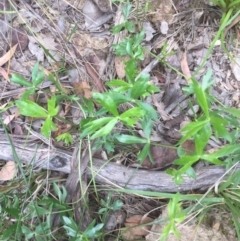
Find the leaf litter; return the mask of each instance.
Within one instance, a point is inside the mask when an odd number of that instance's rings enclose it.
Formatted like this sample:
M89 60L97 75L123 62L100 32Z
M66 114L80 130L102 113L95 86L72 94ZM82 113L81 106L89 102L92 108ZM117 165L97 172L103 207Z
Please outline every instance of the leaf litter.
M105 90L104 81L111 79L115 76L119 78L125 77L124 63L128 60L113 56L111 45L116 37L111 34L110 29L119 19L115 19L118 6L107 1L93 1L89 0L75 1L60 1L58 6L55 0L48 1L49 9L49 16L36 5L19 0L19 5L15 4L19 11L14 20L14 28L13 35L8 34L10 30L9 26L11 18L0 19L1 33L0 42L4 48L0 49L0 65L3 78L0 84L1 100L1 106L5 106L12 98L17 99L22 91L19 87L8 82L4 82L10 74L17 72L24 74L29 81L32 67L36 61L40 61L42 65L48 72L60 71L60 66L64 66L70 71L60 76L62 83L66 88L73 89L74 94L85 97L86 99L90 98L93 90L100 92ZM180 1L174 5L169 1L150 1L152 8L140 17L144 18L143 27L146 32L146 40L150 46L149 50L158 55L166 40L169 51L173 49L173 54L165 58L167 63L180 70L187 79L179 78L176 73L166 66L161 64L152 57L142 67L147 73L154 74L158 80L157 84L162 91L160 96L155 95L147 101L157 108L160 117L156 124L154 130L162 140L161 143L172 148L152 146L151 151L156 161L153 165L149 159L145 159L142 167L158 170L170 165L177 157L177 151L173 148L175 143L181 138L180 132L181 126L188 116L191 118L190 110L185 99L179 100L183 95L181 88L186 85L191 73L195 71L205 56L213 35L217 28L203 27L211 20L204 16L204 11L195 9L189 14L182 14L188 7L186 2ZM240 106L239 85L239 67L238 54L235 62L231 63L219 46L215 46L213 54L196 78L200 80L203 74L209 68L214 70L214 78L216 82L212 93L216 98L224 101L227 106ZM18 134L26 133L26 130L17 131L17 122L31 122L30 118L24 118L13 113L5 116L5 123L13 134L15 127ZM1 180L9 180L14 179L15 167L10 167L11 161L0 170ZM72 126L63 126L59 123L57 129L57 135L68 131ZM72 121L77 124L82 117L81 113L73 112ZM190 152L194 150L194 146L192 142L184 144ZM138 18L136 8L130 15L132 19ZM63 81L71 77L71 71L75 72L72 82ZM45 79L46 88L52 87L52 83ZM61 117L70 119L67 115L70 108L68 106L68 111ZM144 9L144 0L139 8ZM71 106L72 109L77 110L77 106ZM83 10L83 14L76 10L79 9ZM142 235L140 229L136 234ZM60 22L59 13L63 16ZM197 24L192 26L193 20ZM55 61L59 64L54 66ZM120 146L119 152L123 151ZM196 107L195 112L199 112Z

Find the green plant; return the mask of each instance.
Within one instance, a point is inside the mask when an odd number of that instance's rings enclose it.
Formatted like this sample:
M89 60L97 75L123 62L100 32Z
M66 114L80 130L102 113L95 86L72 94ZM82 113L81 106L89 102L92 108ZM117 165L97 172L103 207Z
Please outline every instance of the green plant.
M19 109L19 113L24 116L26 116L45 119L41 129L42 134L46 137L50 137L51 133L51 131L55 131L56 127L52 119L57 115L59 108L56 104L56 97L54 96L49 100L48 101L47 110L42 107L36 103L30 100L20 100L16 101L16 105Z
M240 5L240 1L238 0L208 0L213 3L217 6L221 8L223 12L222 15L220 22L220 26L218 32L216 33L214 38L209 48L207 53L204 58L202 62L196 71L196 72L200 71L206 62L212 52L213 49L216 43L220 38L221 42L221 45L225 53L233 60L232 56L229 52L226 47L225 40L226 31L227 27L233 23L235 19L239 16L240 11L239 9Z
M129 56L130 58L125 64L126 80L120 79L115 79L108 82L107 85L113 89L103 93L92 92L92 97L94 101L101 105L102 108L94 115L96 116L89 117L81 121L80 129L81 131L81 139L89 135L91 140L92 139L100 138L97 144L98 147L103 144L105 140L110 140L112 136L121 143L130 144L138 143L145 144L144 147L138 156L138 159L141 163L148 155L152 161L153 161L150 151L150 137L152 130L152 121L157 120L158 115L153 107L144 102L144 98L160 90L149 82L150 74L143 74L139 75L137 64L140 61L144 59L143 50L141 43L145 35L143 31L133 37L123 39L123 41L113 46L116 55L125 56ZM117 133L112 133L115 126L120 122L127 127L130 133L132 129L138 122L142 127L146 138L140 138L132 134L128 135ZM114 141L110 141L107 147L109 151L113 150L113 145ZM131 107L121 113L119 109L124 105ZM103 117L102 115L108 115Z
M170 198L170 200L167 207L168 213L168 217L169 221L168 222L164 228L161 235L161 241L166 240L170 233L171 232L173 232L176 237L180 239L180 235L178 231L177 230L176 224L183 222L185 218L185 212L183 212L181 207L182 205L182 203L178 201L180 201L180 195L178 192L176 195L175 194L171 200Z
M67 235L70 237L73 237L69 240L72 241L89 241L95 238L97 238L101 236L101 229L102 229L104 224L101 223L96 225L95 226L96 222L94 219L89 226L82 232L80 232L78 226L73 219L65 216L63 216L63 221L64 225L63 228L67 231Z
M234 162L236 156L239 156L239 150L237 141L237 137L233 138L238 132L239 121L235 119L240 117L240 110L233 108L220 107L221 112L214 110L210 102L214 100L209 93L209 89L213 82L211 79L212 72L208 71L204 77L200 85L193 77L192 80L192 84L184 90L189 94L195 94L196 101L203 111L200 116L185 126L181 131L183 137L181 139L178 143L179 145L192 138L195 145L195 152L188 154L179 146L178 155L179 153L180 158L174 161L174 164L179 165L180 169L168 169L167 173L173 176L174 180L179 185L183 180L181 175L185 173L189 176L195 178L195 173L192 167L192 165L201 159L216 165L223 165L228 166ZM212 153L206 153L205 148L212 134L217 138L221 138L229 143L218 150ZM220 159L224 157L228 157L224 162Z
M129 32L132 33L134 33L134 26L133 22L129 21L128 22L128 18L131 12L132 6L132 4L128 1L130 0L127 0L125 4L123 6L122 4L121 10L124 18L124 22L118 25L114 26L111 30L113 34L116 34L125 29Z

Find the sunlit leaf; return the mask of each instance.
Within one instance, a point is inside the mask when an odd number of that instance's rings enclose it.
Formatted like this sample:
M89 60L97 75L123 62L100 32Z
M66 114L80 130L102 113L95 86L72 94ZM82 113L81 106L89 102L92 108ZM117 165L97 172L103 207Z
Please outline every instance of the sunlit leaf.
M138 137L129 135L126 135L122 134L124 135L119 135L115 137L119 142L126 144L143 144L149 142L147 141L149 140Z
M20 113L21 114L25 116L34 117L42 118L46 118L48 115L47 111L43 108L34 102L33 102L29 100L22 100L24 101L19 100L17 102L16 100L16 105L19 109Z
M115 117L114 119L113 119L104 126L94 133L91 137L91 139L93 139L103 136L105 136L111 133L112 130L118 121Z
M13 83L21 85L21 86L32 87L32 84L23 77L21 75L13 73L11 76L11 78L10 78Z
M147 92L147 88L149 84L148 81L150 76L148 75L150 74L143 74L145 75L141 75L133 85L133 86L130 90L130 95L133 99L137 99L145 93Z
M193 136L201 129L204 127L207 122L208 124L208 120L202 120L204 121L200 121L192 122L188 124L183 128L181 130L182 136L183 136L179 142L177 143L180 144L181 144L192 137Z
M56 98L54 95L52 98L48 100L48 112L50 116L54 116L57 115L57 114L59 110L59 106L56 106Z
M41 133L46 137L49 138L51 134L51 131L55 131L56 129L56 125L55 125L50 117L48 117L44 122L41 129Z
M80 138L84 138L85 136L90 135L97 130L103 126L107 123L113 120L114 119L116 118L114 117L103 117L101 118L96 120L90 121L81 128L82 130L82 134L81 132Z
M118 116L119 115L116 104L109 94L108 93L104 93L104 94L96 92L93 92L92 95L93 98L105 108L112 114L115 116Z

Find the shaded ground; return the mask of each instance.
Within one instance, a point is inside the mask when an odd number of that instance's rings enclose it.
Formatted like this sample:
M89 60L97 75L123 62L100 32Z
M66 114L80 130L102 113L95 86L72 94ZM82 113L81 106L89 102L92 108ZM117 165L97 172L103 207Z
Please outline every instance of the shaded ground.
M9 82L8 78L9 74L17 73L29 80L34 65L38 60L46 75L50 73L55 74L66 92L81 97L90 98L92 91L102 92L106 90L105 82L112 79L125 77L124 64L125 59L116 57L111 46L118 43L126 36L126 32L114 35L110 31L112 27L122 23L123 17L121 10L123 3L117 4L110 4L108 0L64 1L55 1L39 2L22 0L13 2L13 6L6 0L0 3L0 10L14 12L0 15L0 79L0 100L3 107L10 102L19 98L25 89ZM218 28L221 15L220 10L201 1L197 4L193 1L162 1L152 1L147 5L146 1L133 2L133 7L129 19L134 22L136 32L145 29L146 35L143 45L147 49L143 63L139 66L143 73L150 73L151 77L150 81L160 88L161 92L145 99L147 103L157 109L159 116L158 121L154 123L154 130L151 140L173 146L180 138L179 129L186 122L194 117L195 112L199 112L199 107L183 93L182 88L188 84L187 80L178 73L182 72L187 77L196 71L207 53L212 40ZM213 70L214 87L211 92L213 96L227 106L239 106L239 67L227 58L220 45L215 46L211 56L203 67L194 77L200 82L202 77L209 69ZM53 133L50 145L72 152L75 146L66 147L63 142L56 142L56 136L68 131L72 133L75 143L78 139L77 127L84 116L81 110L76 104L63 102L59 113L60 117L74 124L56 121L57 130ZM8 126L9 133L16 135L26 135L29 131L28 126L31 126L30 136L39 133L43 120L24 117L19 115L15 106L2 113L3 122ZM176 150L168 148L159 148L152 147L152 151L155 161L153 165L147 158L143 164L144 168L158 170L168 166L177 158ZM135 167L140 167L135 157L140 147L136 146L136 151L118 147L116 152L121 156L112 160L120 164ZM39 92L38 104L45 105L49 96L55 93L56 89L50 80L46 78ZM125 212L129 218L134 214L139 214L143 215L160 204L152 202L147 210L131 213L131 205L136 206L136 202L125 203ZM218 240L234 240L231 235L226 238L221 234L222 228L216 228L216 222L225 227L221 220L212 222L208 228L212 230ZM66 185L69 192L78 181L77 177L72 170ZM173 52L162 61L158 61L149 52L161 58L164 44L168 53ZM227 46L237 58L237 39ZM208 149L222 146L224 144L212 138ZM104 149L94 154L103 159L111 158ZM238 28L228 31L226 38L239 35ZM185 148L191 151L195 150L192 142L187 142ZM73 192L76 197L69 196L69 201L78 200L80 195ZM142 131L136 126L135 133L142 137ZM126 221L122 218L119 223L110 225L114 229L117 224L120 225ZM189 101L193 103L193 108L189 108ZM196 240L208 240L205 236ZM207 232L201 227L199 233ZM211 233L209 240L214 240ZM77 171L77 163L73 164ZM152 217L157 218L159 212ZM40 134L37 139L42 140ZM160 232L161 228L154 231ZM147 201L141 201L146 205ZM191 226L191 230L197 228ZM148 240L154 240L148 236Z

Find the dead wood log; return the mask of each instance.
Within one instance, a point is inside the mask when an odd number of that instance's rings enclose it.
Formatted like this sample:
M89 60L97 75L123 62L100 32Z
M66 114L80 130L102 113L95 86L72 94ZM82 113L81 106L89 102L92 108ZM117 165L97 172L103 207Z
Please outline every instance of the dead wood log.
M184 182L177 187L172 180L172 177L168 175L163 171L151 171L138 169L127 167L111 162L107 163L102 160L94 158L92 168L88 167L86 172L89 179L94 178L96 182L103 184L108 184L135 190L148 190L162 192L186 192L201 189L206 189L217 181L225 172L225 168L218 166L209 166L201 168L200 170L196 172L197 176L196 181L184 175ZM14 141L14 148L19 159L19 160L35 167L52 170L60 171L66 173L70 173L71 167L71 159L72 153L59 149L51 149L46 146L39 146L35 144L30 144L18 143ZM12 148L9 142L0 138L0 160L10 161L11 160L17 161L16 157ZM240 165L238 165L235 170L240 169Z

